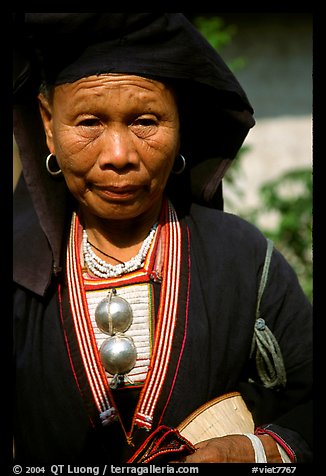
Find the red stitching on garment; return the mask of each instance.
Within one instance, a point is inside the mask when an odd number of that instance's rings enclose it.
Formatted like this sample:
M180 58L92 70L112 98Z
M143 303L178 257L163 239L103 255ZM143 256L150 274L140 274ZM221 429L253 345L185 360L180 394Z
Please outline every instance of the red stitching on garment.
M64 336L65 343L71 368L77 387L84 401L85 397L83 392L79 384L79 383L71 355L68 339L65 328L64 324L63 315L62 305L61 290L61 286L59 282L58 287L58 291L59 311L60 319ZM89 420L92 426L95 428L95 424L87 412Z
M190 268L191 264L190 253L190 234L188 226L186 226L187 238L187 249L188 257L187 261L188 265L188 273L187 290L185 323L184 328L184 335L181 349L175 373L169 394L165 405L162 412L158 425L160 425L171 397L175 384L179 369L183 353L185 346L187 335L188 314L189 310L190 280ZM182 256L181 259L182 262Z
M261 428L257 428L255 431L256 436L257 435L266 434L270 435L273 439L277 441L278 445L279 443L288 455L293 463L297 462L296 461L296 457L295 453L292 449L280 436L269 430Z
M158 313L156 334L151 361L152 366L151 371L152 373L151 378L146 380L142 391L143 395L141 403L137 411L152 418L161 390L168 367L170 359L172 342L177 313L177 298L178 294L181 252L179 248L181 237L181 231L179 222L175 211L172 205L166 200L165 209L166 213L165 218L165 223L168 228L165 245L164 272L164 277L161 289L161 296L165 296L161 303Z

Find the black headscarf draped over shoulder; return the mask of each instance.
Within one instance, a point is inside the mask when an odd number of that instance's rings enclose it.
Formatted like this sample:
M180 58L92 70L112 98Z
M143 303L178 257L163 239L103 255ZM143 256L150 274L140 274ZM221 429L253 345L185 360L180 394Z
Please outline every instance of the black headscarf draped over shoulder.
M240 84L222 59L206 40L181 13L14 13L14 133L19 149L26 185L39 221L52 253L54 268L60 268L61 242L58 237L63 227L67 191L64 183L53 179L45 169L45 159L48 153L37 104L37 95L41 82L56 85L74 81L90 75L108 73L130 73L172 83L176 88L180 104L181 132L181 153L186 157L187 167L184 175L172 177L168 187L174 203L182 208L192 201L212 207L223 209L221 180L229 163L235 158L250 128L254 125L253 110ZM17 195L27 193L19 183Z

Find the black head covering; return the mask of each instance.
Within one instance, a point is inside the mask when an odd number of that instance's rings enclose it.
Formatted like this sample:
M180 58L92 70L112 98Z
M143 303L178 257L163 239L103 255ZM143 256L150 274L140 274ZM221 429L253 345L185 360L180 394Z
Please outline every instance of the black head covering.
M47 239L47 245L52 251L55 266L59 268L61 243L57 237L63 228L66 188L64 182L55 182L45 169L45 158L48 154L36 99L40 84L43 80L52 86L76 80L90 75L115 72L135 74L173 83L177 89L180 102L182 135L181 140L181 152L187 160L187 173L169 182L169 192L176 206L187 204L192 200L211 207L223 208L221 180L228 164L236 155L250 129L254 124L253 111L244 91L233 74L215 50L181 13L14 13L14 131L20 154L25 180L39 220ZM16 194L23 193L19 185Z

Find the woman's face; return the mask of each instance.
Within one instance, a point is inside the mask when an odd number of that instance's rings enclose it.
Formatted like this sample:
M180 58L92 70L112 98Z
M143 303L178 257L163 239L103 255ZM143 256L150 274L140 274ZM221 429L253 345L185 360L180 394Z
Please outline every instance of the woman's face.
M124 219L133 218L159 209L164 189L179 148L179 119L175 96L167 86L159 82L132 75L109 74L84 78L73 83L56 86L50 103L40 94L40 108L50 152L55 155L65 178L68 187L85 212L107 219Z

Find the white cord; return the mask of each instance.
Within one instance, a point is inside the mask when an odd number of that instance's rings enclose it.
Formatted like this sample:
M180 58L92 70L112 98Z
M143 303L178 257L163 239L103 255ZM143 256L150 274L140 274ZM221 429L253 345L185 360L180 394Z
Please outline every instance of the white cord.
M266 455L265 452L264 447L260 439L256 435L249 433L245 433L244 436L247 436L251 441L254 450L255 456L255 462L258 463L267 463Z

